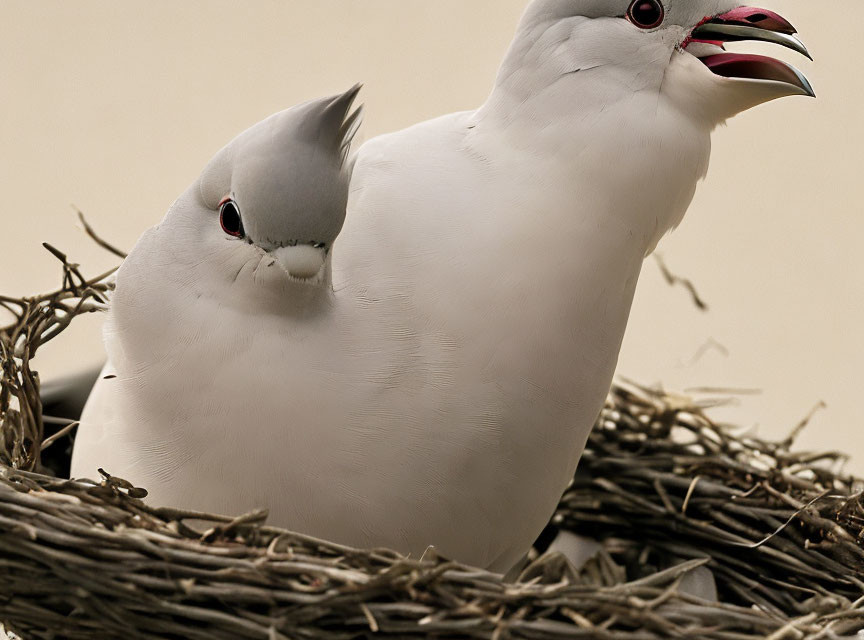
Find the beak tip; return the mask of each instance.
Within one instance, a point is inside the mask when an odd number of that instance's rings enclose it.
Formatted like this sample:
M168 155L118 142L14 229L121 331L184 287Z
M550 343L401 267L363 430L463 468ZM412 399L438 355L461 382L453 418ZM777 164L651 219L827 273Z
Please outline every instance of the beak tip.
M805 75L793 67L789 68L793 70L798 81L797 85L801 91L801 95L805 97L816 98L816 93L812 85Z
M804 97L817 98L816 93L809 81L803 79L802 85L802 89Z
M800 45L800 49L797 51L803 55L811 61L814 61L814 59L808 48L806 46L798 37L795 38Z

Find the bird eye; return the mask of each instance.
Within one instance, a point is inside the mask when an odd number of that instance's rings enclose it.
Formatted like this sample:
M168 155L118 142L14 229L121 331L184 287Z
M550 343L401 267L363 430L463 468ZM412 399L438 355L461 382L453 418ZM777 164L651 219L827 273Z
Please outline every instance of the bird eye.
M652 29L657 27L662 23L665 16L665 10L663 4L658 0L634 0L627 12L627 19L641 29Z
M220 205L220 223L223 230L228 235L239 238L245 236L239 209L233 200L227 199Z

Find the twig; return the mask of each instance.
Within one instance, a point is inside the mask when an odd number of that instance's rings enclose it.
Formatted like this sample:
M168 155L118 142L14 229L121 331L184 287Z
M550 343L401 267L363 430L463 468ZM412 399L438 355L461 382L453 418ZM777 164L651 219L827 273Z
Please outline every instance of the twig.
M800 421L792 431L788 437L783 441L782 446L788 450L795 442L801 434L809 425L818 412L828 409L828 404L821 400L808 414L805 418Z
M671 271L660 254L655 252L653 256L658 265L663 276L670 286L682 286L686 288L690 294L694 304L701 311L705 312L709 310L709 307L699 294L695 286L691 280L677 276Z
M44 440L41 446L41 452L43 452L53 445L57 441L70 433L81 424L78 422L72 422L50 437Z
M709 338L697 351L691 359L687 366L693 366L699 363L708 352L713 350L728 358L730 355L729 349L714 338Z
M701 478L701 476L696 475L698 476L694 477L689 487L681 510L682 514L686 515L690 502Z
M121 259L128 257L128 254L101 238L88 223L82 211L73 205L73 206L84 229L90 238L100 246Z

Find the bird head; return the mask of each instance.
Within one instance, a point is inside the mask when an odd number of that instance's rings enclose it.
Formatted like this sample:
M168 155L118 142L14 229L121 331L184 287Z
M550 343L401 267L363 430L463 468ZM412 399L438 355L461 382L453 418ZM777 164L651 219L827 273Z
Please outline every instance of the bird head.
M786 19L771 11L743 6L733 0L535 0L527 10L499 83L511 77L519 83L519 75L511 73L528 58L536 70L542 68L546 85L559 81L563 76L578 74L594 80L595 91L614 93L616 87L629 93L652 91L668 99L682 111L706 119L713 126L740 112L773 99L794 95L814 96L814 92L806 78L791 65L770 57L726 52L725 43L750 40L768 42L787 47L809 57L794 28Z
M362 108L350 111L360 89L359 85L340 95L311 101L273 115L243 132L215 155L192 186L172 206L162 223L141 240L153 251L148 253L171 254L176 275L211 293L253 283L245 288L255 297L268 287L278 295L286 286L319 285L325 281L329 254L345 220L352 163L348 158L350 144L360 122ZM130 260L144 259L132 254ZM225 298L237 297L236 291Z

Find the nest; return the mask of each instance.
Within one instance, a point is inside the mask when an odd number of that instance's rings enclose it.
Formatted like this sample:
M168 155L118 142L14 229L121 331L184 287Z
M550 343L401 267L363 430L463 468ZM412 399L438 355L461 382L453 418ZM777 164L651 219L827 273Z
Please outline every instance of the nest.
M542 541L565 529L602 541L602 550L579 571L540 544L517 581L438 558L433 549L422 558L406 558L387 550L361 551L266 526L266 511L236 518L159 508L145 502L146 492L104 472L101 482L73 482L38 473L42 452L75 428L61 423L46 439L37 376L28 366L35 349L56 336L80 313L102 309L109 286L102 277L88 280L59 251L52 251L63 264L64 286L52 294L26 299L0 298L15 320L0 332L1 377L0 412L0 621L24 638L168 638L331 639L390 636L404 638L582 638L644 640L674 637L714 638L718 640L836 638L864 630L864 483L842 473L843 455L796 453L793 435L784 442L768 442L715 423L694 401L633 385L616 386L589 442L578 471ZM680 584L695 569L708 566L717 580L720 603L681 593Z

